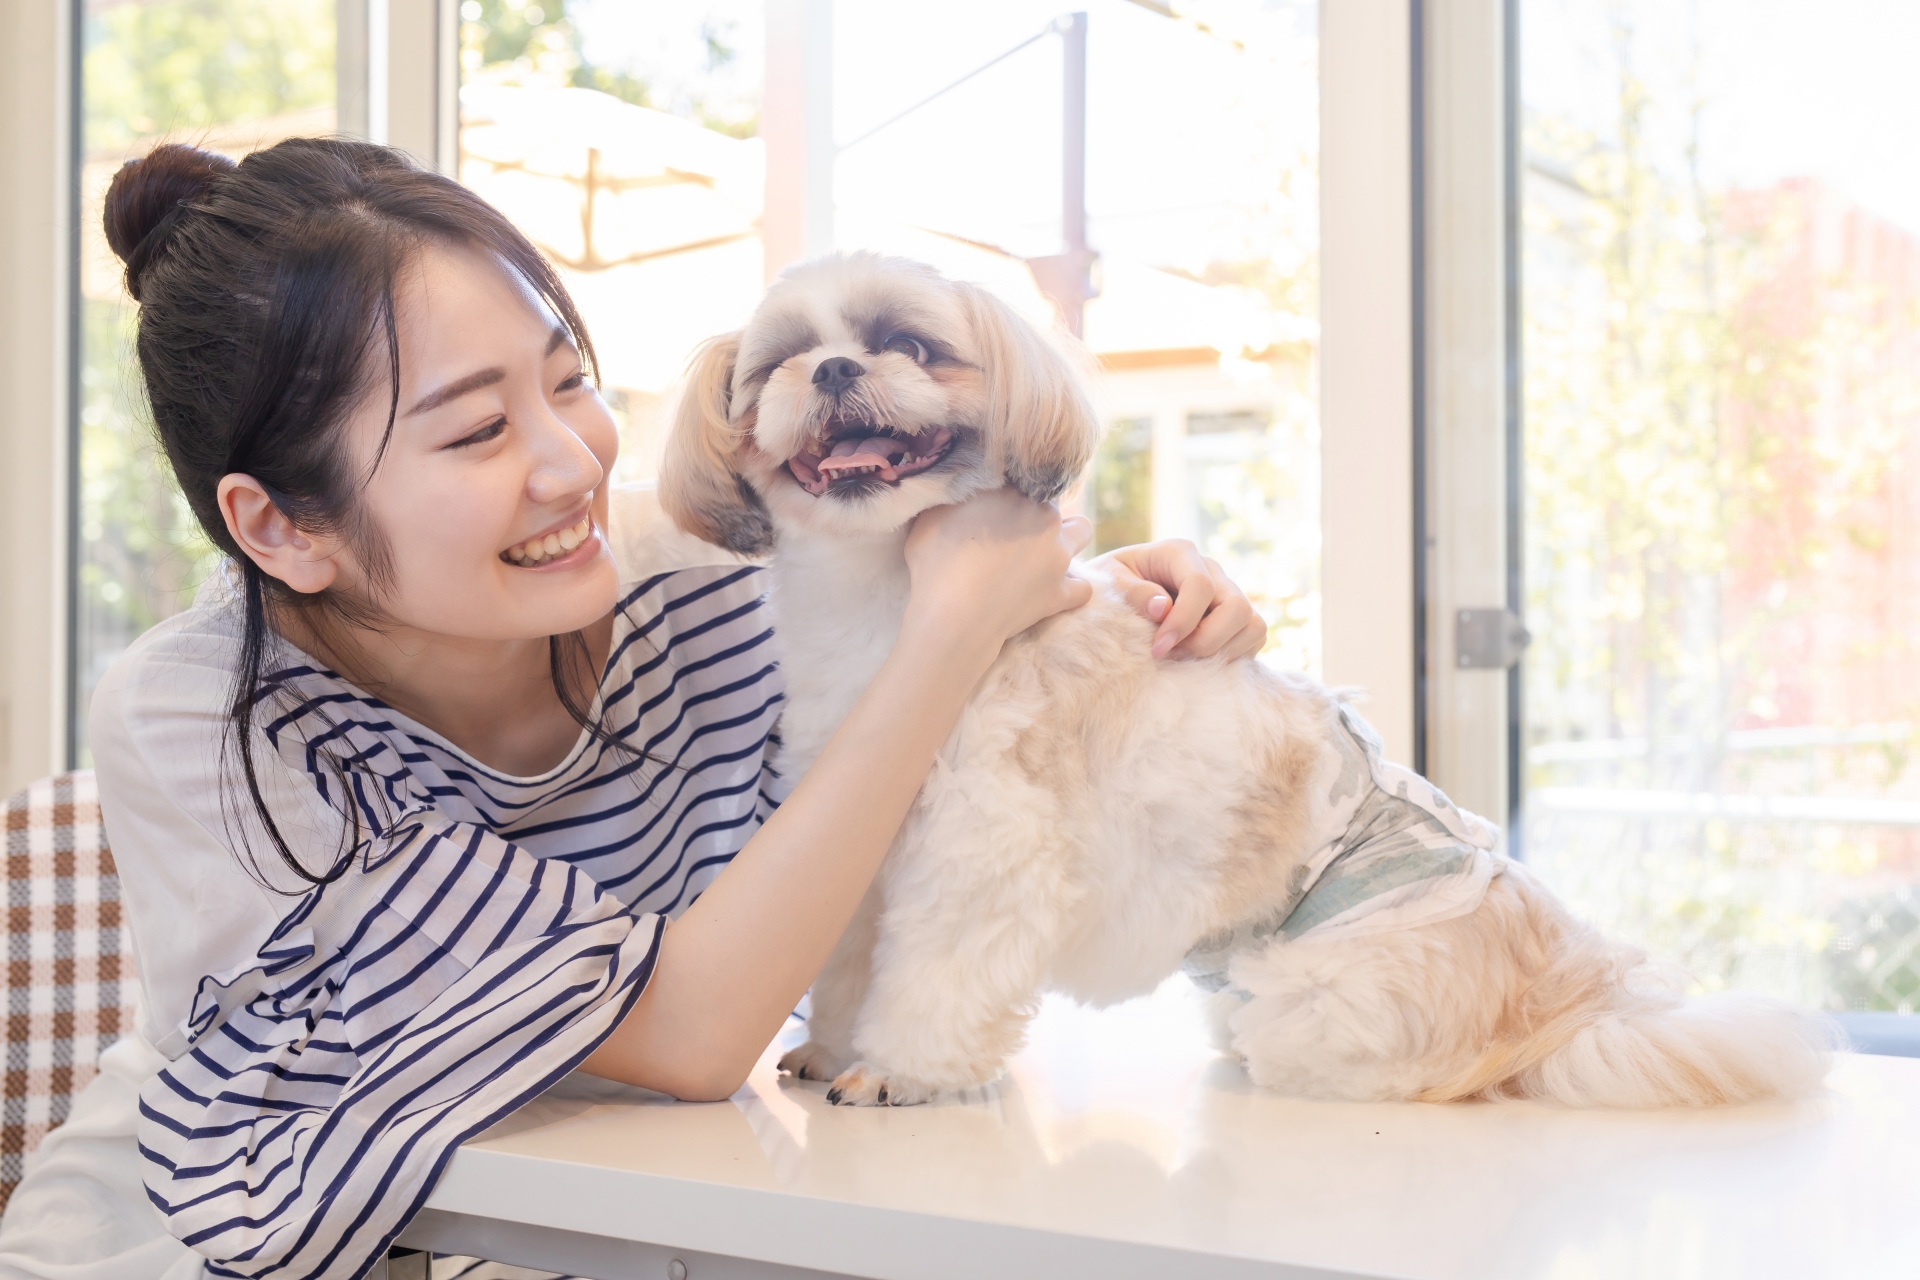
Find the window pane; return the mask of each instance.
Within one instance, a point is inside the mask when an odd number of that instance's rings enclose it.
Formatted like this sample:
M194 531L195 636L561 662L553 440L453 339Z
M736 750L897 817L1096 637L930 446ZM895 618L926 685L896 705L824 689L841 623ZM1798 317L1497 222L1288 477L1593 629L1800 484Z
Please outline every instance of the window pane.
M1096 517L1102 547L1148 537L1192 537L1246 586L1274 626L1270 658L1293 668L1318 669L1317 8L1308 0L1233 0L1208 6L1205 26L1120 0L1088 2L1086 237L1101 256L1083 330L1099 361L1098 400L1112 431L1076 500ZM565 270L603 358L605 387L626 432L621 478L653 476L673 382L698 341L741 324L762 292L760 85L768 52L760 0L665 9L602 0L468 0L462 7L462 178L510 214ZM1063 9L1037 0L928 5L836 0L832 19L835 134L846 146L834 163L835 244L908 255L993 289L1023 313L1050 325L1055 315L1030 262L1062 252L1062 38L1050 33L867 138L861 136L1042 31Z
M1911 167L1888 161L1920 148L1907 54L1920 45L1920 8L1889 1L1703 0L1683 7L1650 0L1530 0L1523 8L1527 623L1536 638L1526 660L1526 853L1577 906L1611 929L1683 956L1704 986L1757 989L1831 1008L1911 1011L1920 997L1920 610L1920 186Z
M82 60L84 161L80 181L79 482L79 542L75 557L77 721L72 732L81 764L89 762L85 741L87 700L99 677L134 637L186 606L213 559L155 446L132 349L136 308L124 292L121 266L106 245L101 223L105 191L119 165L163 140L187 141L235 157L285 136L331 132L335 125L334 6L331 0L138 0L86 7Z

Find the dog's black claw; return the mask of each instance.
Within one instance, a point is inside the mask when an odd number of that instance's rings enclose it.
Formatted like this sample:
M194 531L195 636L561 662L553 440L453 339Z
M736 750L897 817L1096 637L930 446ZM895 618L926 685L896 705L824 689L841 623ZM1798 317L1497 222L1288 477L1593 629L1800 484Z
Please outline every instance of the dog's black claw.
M878 1092L877 1103L883 1105L888 1102L888 1092L886 1087L882 1086Z
M826 1096L828 1101L832 1104L839 1105L842 1101L842 1091L837 1088L829 1090Z

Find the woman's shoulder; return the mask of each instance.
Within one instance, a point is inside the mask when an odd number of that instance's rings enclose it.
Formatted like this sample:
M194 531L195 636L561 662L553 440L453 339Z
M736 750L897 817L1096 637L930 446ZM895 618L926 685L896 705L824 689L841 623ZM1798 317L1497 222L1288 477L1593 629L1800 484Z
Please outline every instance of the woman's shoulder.
M162 621L134 640L103 674L90 697L90 720L126 715L139 708L160 705L176 708L219 708L231 699L233 674L237 668L243 627L232 592L224 583L224 567L200 591L191 607Z

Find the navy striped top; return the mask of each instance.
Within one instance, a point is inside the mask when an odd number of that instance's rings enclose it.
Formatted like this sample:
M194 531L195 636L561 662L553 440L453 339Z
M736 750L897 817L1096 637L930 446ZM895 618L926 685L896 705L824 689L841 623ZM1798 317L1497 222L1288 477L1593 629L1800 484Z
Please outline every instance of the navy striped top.
M292 660L261 689L262 734L287 775L316 802L277 821L320 838L328 814L336 843L348 805L359 814L364 834L342 879L283 901L263 940L239 961L180 987L175 1011L148 1010L142 1029L172 1061L141 1092L139 1138L149 1196L175 1235L208 1257L211 1276L349 1278L366 1270L424 1201L455 1148L574 1070L633 1005L653 968L666 918L687 906L765 819L780 794L765 762L783 694L757 568L735 564L663 572L626 587L596 705L619 739L646 758L581 737L565 762L538 778L503 776L311 660ZM127 890L138 952L167 960L150 904L175 891L165 859L134 849ZM107 825L125 865L117 825L138 828L143 814L110 811ZM139 809L139 778L122 789ZM103 795L116 786L102 758Z

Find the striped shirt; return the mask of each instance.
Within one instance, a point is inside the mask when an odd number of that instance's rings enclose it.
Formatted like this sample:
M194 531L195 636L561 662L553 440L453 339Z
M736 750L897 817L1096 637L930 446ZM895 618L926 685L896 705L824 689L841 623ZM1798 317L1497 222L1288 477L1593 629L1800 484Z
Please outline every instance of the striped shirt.
M733 563L660 572L625 587L595 710L642 759L582 736L563 764L535 778L489 771L439 736L298 654L271 673L260 693L260 756L270 807L296 849L311 843L320 866L336 853L349 806L363 827L341 879L294 896L244 888L232 830L246 818L207 792L211 672L232 672L233 609L209 603L147 635L101 688L110 709L93 717L110 835L125 881L137 957L149 989L140 1030L171 1062L141 1089L139 1139L148 1195L177 1237L208 1258L212 1276L351 1277L367 1269L425 1200L455 1148L574 1070L631 1008L651 973L666 919L692 902L772 810L779 784L764 764L783 695L757 568ZM170 757L152 724L184 725L203 741ZM257 831L245 840L269 880L278 856ZM220 837L200 847L188 827Z

